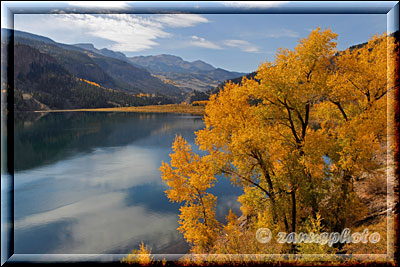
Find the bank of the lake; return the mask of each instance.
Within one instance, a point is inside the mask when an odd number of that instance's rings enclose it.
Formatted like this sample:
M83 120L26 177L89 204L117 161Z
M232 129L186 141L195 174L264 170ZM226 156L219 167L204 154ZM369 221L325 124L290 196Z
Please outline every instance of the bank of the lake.
M168 104L166 105L153 105L145 106L123 107L104 108L86 109L81 109L59 110L52 110L34 111L37 112L76 112L80 111L93 112L134 112L157 113L178 113L185 114L200 115L204 115L205 107L201 105L193 106L195 105L181 104Z

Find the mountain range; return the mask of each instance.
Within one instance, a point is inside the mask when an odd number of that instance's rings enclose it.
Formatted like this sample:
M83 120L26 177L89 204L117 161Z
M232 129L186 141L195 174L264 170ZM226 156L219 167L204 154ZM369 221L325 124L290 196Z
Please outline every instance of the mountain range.
M14 104L16 110L68 109L77 108L91 108L125 106L132 106L154 104L167 104L173 102L171 97L163 96L159 94L149 95L132 93L121 90L111 89L104 86L110 84L115 80L108 80L111 78L105 73L100 71L98 66L90 66L89 71L85 72L85 68L80 69L81 66L74 66L79 74L85 74L96 80L105 81L102 85L96 82L91 81L76 75L71 72L71 68L66 63L62 64L54 57L33 47L24 44L16 43L14 46L14 62L13 66L14 82Z
M145 68L158 77L165 81L170 82L184 91L189 92L196 90L201 92L205 92L216 87L220 83L228 79L230 79L245 75L247 73L234 72L228 71L220 68L216 68L204 61L198 60L192 62L184 61L181 57L165 54L161 54L163 55L130 57L130 61L136 65Z
M243 73L231 72L216 68L209 64L200 60L188 62L176 56L166 55L128 58L123 53L114 51L104 48L98 49L92 44L83 43L71 45L56 42L46 37L25 32L2 29L2 50L6 45L4 37L14 34L14 77L16 102L21 109L36 109L46 107L52 109L138 105L177 103L181 102L196 90L205 91L213 88L221 82L227 79L243 75ZM2 69L8 63L2 59ZM86 101L79 100L84 94ZM89 101L92 94L93 101Z
M73 75L78 77L98 84L107 88L120 90L135 93L156 93L174 96L180 95L181 90L174 86L163 82L144 69L136 67L126 61L120 60L115 57L105 56L103 54L84 49L78 46L59 43L55 42L48 38L18 31L14 31L14 43L26 45L34 48L52 57L68 71ZM104 49L102 52L105 53Z

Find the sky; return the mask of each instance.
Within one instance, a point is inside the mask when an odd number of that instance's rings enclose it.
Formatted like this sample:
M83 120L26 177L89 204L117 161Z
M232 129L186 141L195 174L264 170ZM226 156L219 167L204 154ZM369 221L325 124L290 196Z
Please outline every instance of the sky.
M98 49L105 48L122 52L129 56L168 54L179 56L188 61L202 60L213 65L230 71L249 72L255 71L259 65L267 60L272 61L278 48L283 47L292 49L297 45L299 40L308 36L312 30L318 27L329 28L338 34L338 49L342 50L352 45L365 42L376 33L381 34L387 30L387 14L99 14L14 14L14 29L28 32L48 37L57 42L70 44L81 43L92 43ZM283 8L288 2L263 3L268 8ZM117 8L126 7L126 2L109 3L108 8ZM252 4L241 2L229 2L225 6L241 7ZM90 3L75 3L76 7L90 5Z

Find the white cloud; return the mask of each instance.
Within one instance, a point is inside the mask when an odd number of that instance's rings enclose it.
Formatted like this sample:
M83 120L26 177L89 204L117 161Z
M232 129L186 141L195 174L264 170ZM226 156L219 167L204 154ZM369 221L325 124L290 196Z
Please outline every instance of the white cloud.
M109 14L105 15L83 14L49 14L43 15L17 15L15 22L15 29L47 36L59 42L67 43L88 42L93 42L93 39L102 40L103 45L95 45L99 48L105 47L113 50L125 52L136 52L151 48L158 45L157 39L169 37L173 35L167 31L167 27L191 27L200 23L208 23L208 20L200 15L185 14L155 15L145 17L128 14Z
M300 34L297 32L293 30L285 28L278 28L276 29L266 29L265 31L261 32L244 32L240 34L240 38L247 39L260 40L264 40L267 38L285 38L283 37L290 38L299 38Z
M222 2L223 5L231 7L244 8L269 8L278 7L283 5L289 3L289 1L226 1Z
M69 28L73 28L84 29L88 35L105 39L115 43L108 48L115 50L131 52L138 51L150 48L158 44L154 39L168 37L171 35L164 31L162 25L159 23L145 18L133 16L126 14L113 14L101 16L85 14L83 15L60 15L56 18Z
M215 49L222 49L220 46L212 42L207 40L204 38L196 36L192 36L191 38L190 45L204 48Z
M270 38L279 38L283 37L298 38L300 36L299 33L296 32L292 30L286 29L281 29L281 30L273 32L267 33L266 32L265 37Z
M164 24L165 25L172 27L190 27L200 23L209 23L208 19L200 15L194 14L167 14L169 15L165 15L155 16L155 20L160 22Z
M247 41L243 40L227 40L223 43L225 43L225 45L232 47L236 47L246 52L251 52L255 53L259 52L259 48L251 44Z

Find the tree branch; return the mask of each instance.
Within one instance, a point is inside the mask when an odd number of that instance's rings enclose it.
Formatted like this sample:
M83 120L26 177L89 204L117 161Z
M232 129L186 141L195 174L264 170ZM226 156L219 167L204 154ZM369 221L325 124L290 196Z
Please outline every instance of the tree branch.
M239 177L239 178L244 180L254 185L264 192L270 199L271 195L267 190L266 190L258 184L253 181L250 179L244 176L237 173L226 170L221 170L222 173L230 175L235 175Z
M336 101L338 102L331 100L333 99L329 99L330 101L331 102L336 105L342 114L345 120L348 121L348 118L344 110L339 101Z

